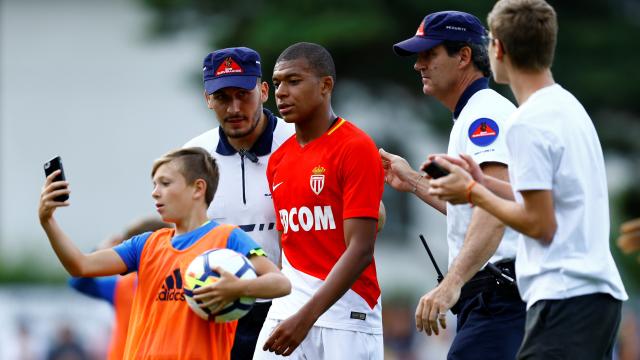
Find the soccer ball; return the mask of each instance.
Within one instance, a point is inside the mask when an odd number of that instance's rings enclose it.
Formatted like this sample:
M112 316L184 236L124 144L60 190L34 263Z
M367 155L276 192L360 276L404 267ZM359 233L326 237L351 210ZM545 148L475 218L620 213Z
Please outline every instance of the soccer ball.
M246 314L252 307L256 298L246 297L241 297L230 303L225 307L216 313L214 313L208 308L201 308L199 305L200 302L193 299L193 290L206 285L214 283L219 280L220 274L213 270L217 265L241 279L251 279L257 277L255 270L248 259L238 252L225 248L208 250L194 259L188 267L184 279L184 292L187 303L192 310L200 317L206 320L212 320L219 323L237 320Z

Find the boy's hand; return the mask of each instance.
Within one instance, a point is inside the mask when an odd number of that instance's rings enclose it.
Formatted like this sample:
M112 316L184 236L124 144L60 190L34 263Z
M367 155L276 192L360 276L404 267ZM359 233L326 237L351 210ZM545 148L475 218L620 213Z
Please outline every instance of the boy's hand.
M459 166L455 165L440 157L433 159L450 173L446 176L432 180L430 183L429 194L452 204L463 204L469 201L467 194L470 184L474 181L471 175Z
M41 223L45 222L51 218L56 208L69 206L69 201L60 202L53 200L57 197L63 195L70 195L69 185L67 181L61 181L53 182L54 178L61 173L61 170L56 170L46 178L45 183L42 189L39 204L39 217Z
M450 163L456 165L460 167L470 174L477 182L484 185L484 174L480 165L476 163L470 155L464 154L459 154L460 158L453 157L447 154L431 154L425 162L421 165L420 169L422 169L432 162L438 157L444 159Z
M201 302L200 307L205 308L209 308L214 313L218 312L228 304L242 296L242 280L237 277L233 274L219 267L215 267L214 270L220 274L219 280L213 283L194 290L194 300Z

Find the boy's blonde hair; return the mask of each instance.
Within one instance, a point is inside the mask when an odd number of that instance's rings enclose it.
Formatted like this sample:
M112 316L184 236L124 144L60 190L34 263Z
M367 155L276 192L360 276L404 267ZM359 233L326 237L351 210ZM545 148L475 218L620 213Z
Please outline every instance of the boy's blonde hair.
M193 184L198 179L204 180L206 184L205 199L207 208L212 201L218 186L219 178L219 170L215 159L205 149L198 147L193 147L189 148L184 148L172 151L164 155L153 163L151 175L153 177L160 166L175 160L177 160L179 170L186 180L187 184Z
M540 71L551 67L554 56L558 28L556 14L552 6L543 0L499 0L494 6L487 19L490 30L494 37L500 40L514 67L524 70Z

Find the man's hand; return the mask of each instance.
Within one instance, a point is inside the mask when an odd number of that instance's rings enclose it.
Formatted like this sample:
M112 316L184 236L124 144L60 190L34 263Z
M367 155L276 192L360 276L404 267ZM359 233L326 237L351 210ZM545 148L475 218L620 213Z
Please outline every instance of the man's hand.
M200 304L200 308L209 308L213 314L223 309L228 304L242 296L241 289L241 280L233 274L219 267L213 269L220 274L219 280L213 283L194 290L194 300L202 302Z
M455 165L441 157L437 157L433 160L435 161L444 168L449 171L449 175L437 179L431 180L430 185L429 194L438 197L440 200L447 201L452 204L463 204L469 202L467 195L470 186L473 180L469 173L459 166Z
M307 316L300 311L283 321L275 328L263 346L263 350L273 352L278 355L287 356L291 355L293 352L305 338L316 320L313 317Z
M386 152L384 149L380 148L379 151L385 173L385 182L398 191L409 192L413 190L414 183L417 179L418 173L413 170L405 159L397 155Z
M461 287L450 284L445 279L442 283L421 298L416 309L415 317L417 330L420 331L424 330L429 337L433 333L439 336L439 327L446 330L446 312L453 307L460 297Z

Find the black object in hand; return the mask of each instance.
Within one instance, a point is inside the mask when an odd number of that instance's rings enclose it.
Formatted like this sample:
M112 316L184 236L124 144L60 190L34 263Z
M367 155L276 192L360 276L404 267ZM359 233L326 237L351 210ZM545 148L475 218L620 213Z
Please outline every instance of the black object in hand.
M61 157L57 156L44 164L45 177L47 177L51 174L57 170L62 170L53 180L53 182L64 181L66 180L66 178L62 164ZM69 195L67 194L66 194L55 197L53 200L57 202L63 202L69 200Z
M436 163L435 161L432 161L421 170L425 172L432 178L435 179L445 176L449 174L449 172L441 166Z

